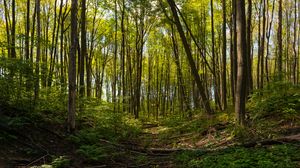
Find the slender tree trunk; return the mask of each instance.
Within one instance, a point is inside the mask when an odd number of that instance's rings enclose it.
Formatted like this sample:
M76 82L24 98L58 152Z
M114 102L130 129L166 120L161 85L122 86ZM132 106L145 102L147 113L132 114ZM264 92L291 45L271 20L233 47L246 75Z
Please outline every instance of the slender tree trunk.
M6 29L7 45L8 57L11 57L11 35L10 37L11 33L11 28L10 30L11 24L9 14L8 5L6 0L2 0L4 1L4 5L5 21Z
M44 80L45 86L51 87L52 83L53 73L55 65L56 49L56 36L57 38L58 34L56 30L57 29L58 31L57 22L59 23L58 19L57 18L57 14L56 10L57 6L57 0L55 0L54 5L54 22L53 27L52 40L50 54L50 58L49 62L50 62L49 68L49 72L48 76L46 76L48 68L48 60L47 55L43 56L44 63L43 64L43 68L45 72L43 72L44 77L45 76L43 80Z
M286 72L285 77L289 82L293 82L291 80L291 70L290 68L292 64L291 65L290 54L290 40L291 31L286 31L285 46L285 54L284 52L285 57L285 59L284 57L285 62L284 66L285 68L284 72ZM286 26L285 29L288 30L292 29L291 28L290 17L291 19L291 11L289 10L285 10L286 21L285 19ZM290 8L290 4L287 0L286 2L285 0L287 8Z
M222 87L221 94L222 106L222 110L225 110L227 107L227 90L226 73L226 67L227 63L226 52L226 46L227 42L226 35L226 0L222 0L223 16L222 33L222 40L223 44L222 49Z
M213 4L213 0L210 1L211 7L211 25L212 41L212 63L213 69L212 67L213 71L213 84L214 92L214 96L216 107L216 108L222 106L220 105L219 94L218 88L218 84L217 80L218 82L217 76L218 76L216 72L216 67L217 65L216 60L217 60L215 52L215 39L214 22L214 13Z
M30 36L29 38L30 30L30 9L31 11L30 6L30 0L27 0L27 6L26 4L27 9L26 20L26 26L25 41L25 56L26 60L29 60L29 40Z
M93 22L92 27L92 31L91 38L89 55L86 55L86 77L87 93L87 97L91 97L91 93L92 89L91 90L92 84L92 70L91 68L92 56L94 49L95 36L96 32L96 26L95 28L96 22L96 17L98 10L96 4L94 11ZM102 87L101 88L102 90Z
M80 86L79 93L81 98L84 97L85 92L84 79L84 61L87 56L87 52L86 37L86 0L81 0L81 52L80 57L81 57L79 65L80 67L80 81L79 88Z
M234 38L233 25L234 27L233 21L233 17L231 17L231 21L230 34L230 86L232 101L233 106L235 102L235 90L234 73L234 43L233 45Z
M39 82L40 76L39 78L40 71L39 73L40 66L40 62L41 42L41 28L40 11L40 0L36 0L36 5L37 21L37 40L36 57L36 68L35 75L36 75L35 84L34 97L35 103L38 99L39 95Z
M61 20L61 24L60 41L60 70L61 76L60 80L61 84L61 88L62 92L65 85L65 80L64 63L64 58L65 56L64 51L66 50L65 48L66 44L64 42L64 32L65 30L64 25L65 25L64 23L66 18L67 6L66 4L66 6Z
M75 129L75 123L76 103L76 61L77 41L77 13L78 1L76 0L72 0L71 9L71 40L69 58L69 97L68 116L68 131L72 133Z
M29 49L30 29L30 9L31 11L30 6L30 0L27 0L26 8L27 6L26 14L26 18L25 35L25 59L26 61L30 61L29 52L30 51ZM28 71L26 74L25 72L25 77L27 78L26 81L26 90L29 91L27 90L31 89L31 84L30 75Z
M114 8L115 12L115 27L114 38L115 41L114 48L115 46L114 51L113 68L113 75L112 92L112 101L114 105L114 112L116 112L116 106L117 100L116 102L116 97L117 83L116 85L117 81L116 82L117 78L117 55L118 49L117 34L118 22L117 18L118 20L117 14L118 10L117 9L117 0L115 0L115 10Z
M150 118L150 105L151 107L150 101L151 87L152 71L152 64L153 58L151 54L150 54L148 58L148 79L147 94L147 110L148 118ZM124 90L123 91L124 93Z
M210 106L209 101L207 98L203 84L203 83L200 78L193 59L189 44L188 43L185 35L181 24L177 13L176 6L175 2L172 0L168 0L169 5L171 9L173 16L174 17L176 26L179 33L185 50L193 75L198 87L202 101L204 109L208 114L211 114L213 112Z
M268 31L266 35L267 41L267 51L265 61L265 65L266 77L268 84L270 80L269 77L269 55L270 55L269 51L270 53L269 48L270 38L272 27L274 13L275 3L274 5L275 1L276 0L273 0L272 10L271 14L271 18L268 25L267 26ZM269 5L269 0L267 0L267 6L269 6L268 3ZM267 14L267 15L269 19L269 13L268 11ZM268 10L268 9L267 7L267 12Z
M282 80L283 75L282 72L282 55L283 51L282 42L282 0L279 0L279 6L278 13L279 11L278 16L278 29L277 33L278 45L278 56L277 61L278 65L277 66L278 70L279 80Z
M125 18L125 0L122 0L122 8L121 25L122 38L121 51L121 69L122 87L122 96L123 112L125 112L125 108L127 93L126 88L125 71L125 49L126 51L125 44L125 22L124 24ZM148 114L149 112L149 96L147 96L148 98ZM150 76L150 72L149 73L149 81L150 83ZM148 86L148 88L148 93L150 90ZM150 66L149 68L149 70L150 70ZM150 63L148 64L150 65Z
M37 6L35 3L35 6L33 16L33 21L32 26L33 28L31 30L31 38L32 36L31 40L30 45L31 43L30 50L30 60L33 65L33 54L34 44L33 46L34 42L35 38L34 39L35 32L35 28L36 16L37 10Z
M182 109L188 111L188 116L191 117L192 117L191 110L188 100L188 98L186 94L186 89L184 83L182 71L181 69L179 56L178 47L176 41L175 33L172 24L171 29L172 27L172 32L171 39L172 37L173 51L175 60L176 68L177 66L177 71L178 81L180 89L180 93L183 99L183 103L185 104L186 109Z
M236 16L237 11L236 6L237 0L232 0L232 12L233 32L232 32L233 37L232 41L233 39L232 56L232 60L231 58L232 64L232 68L231 72L232 78L232 85L233 91L232 90L233 102L234 105L236 101L235 100L236 85L237 79L237 25Z
M11 35L12 36L11 39L11 58L16 58L16 45L15 43L16 39L15 41L16 37L16 18L15 11L16 9L15 4L15 0L12 0L12 16Z
M261 73L260 74L260 88L263 88L264 82L264 62L265 40L265 36L266 32L265 34L266 16L266 5L265 0L263 0L263 9L262 16L263 14L262 29L261 39L260 42L261 40L260 53L260 65L257 66L260 66Z
M248 83L247 90L247 94L250 94L252 92L253 88L253 82L252 71L252 67L253 61L251 52L252 40L252 33L251 29L252 25L252 0L248 0L248 10L247 27L247 66L247 74L248 80L247 85Z
M300 73L299 68L300 70L300 58L299 60L300 56L300 3L298 0L298 18L297 16L298 24L298 51L297 62L296 72L297 71L296 77L297 75L297 79L296 83L299 84L299 79L300 79L299 77Z
M294 53L293 66L292 70L293 82L295 85L297 82L297 66L298 62L297 47L296 48L297 42L297 0L294 0L294 36L293 49ZM300 45L299 43L298 45Z
M256 79L257 85L257 89L261 88L260 83L260 72L261 72L260 68L261 62L260 64L261 58L261 3L262 5L261 1L263 0L261 0L259 4L259 5L258 11L259 10L258 14L259 12L258 16L259 14L258 18L259 16L258 21L258 46L257 61L257 70L256 74L257 72Z
M245 0L238 0L236 5L237 13L237 55L238 67L237 78L236 93L235 98L236 96L235 109L237 125L244 126L245 122L245 111L246 91L246 87L247 79L246 75L247 67L246 63L247 55L246 36L246 32L245 5Z

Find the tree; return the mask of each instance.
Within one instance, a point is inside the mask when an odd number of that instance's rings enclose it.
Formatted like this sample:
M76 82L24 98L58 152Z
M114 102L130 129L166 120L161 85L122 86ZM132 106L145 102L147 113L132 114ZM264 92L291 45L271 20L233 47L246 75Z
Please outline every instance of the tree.
M245 122L245 111L246 93L246 89L247 79L246 75L247 67L246 61L247 57L246 35L246 31L245 6L245 0L239 0L236 2L237 16L236 18L237 22L237 63L238 67L237 68L237 81L235 97L235 107L236 121L238 125L243 126L244 126Z
M208 114L212 114L213 111L212 110L210 106L209 101L205 93L205 88L204 90L203 84L200 78L193 59L189 44L188 43L185 35L181 24L178 16L175 2L172 0L168 0L169 5L171 9L173 16L174 17L176 26L180 36L185 50L192 73L195 80L197 84L199 90L203 105L204 109Z
M277 33L278 47L278 51L277 66L278 70L279 80L282 80L282 75L283 77L282 70L282 55L283 51L282 42L282 0L279 0L279 6L278 13L279 11L278 16L278 29Z
M118 11L117 4L117 0L115 0L114 3L114 8L115 26L114 39L115 37L114 51L113 68L113 73L112 90L112 101L114 104L114 111L116 111L117 95L117 62L118 46L118 38L117 34L118 28L118 15L117 17Z
M123 109L121 110L125 111L126 98L127 94L126 82L125 77L126 79L125 68L125 59L126 49L125 44L126 46L125 39L125 12L126 8L125 4L125 0L122 0L122 4L121 21L121 34L122 38L121 45L121 77L122 93L122 97ZM149 111L149 102L148 104L148 113ZM150 90L149 88L148 93L149 95L149 90ZM150 75L149 73L149 77L150 79ZM148 96L148 100L149 100L149 96Z
M183 103L184 103L186 107L187 108L182 110L187 110L189 113L189 117L192 117L192 114L190 112L190 108L187 95L186 94L186 89L184 83L182 71L180 64L180 62L178 48L176 41L175 33L174 30L173 25L171 25L172 33L171 35L173 47L173 52L175 60L176 68L177 66L177 71L178 81L180 89L180 94L182 95L183 99L184 100L180 102Z
M266 77L268 83L270 81L269 76L269 60L270 50L269 52L270 45L269 47L271 33L273 20L274 12L275 4L274 6L275 0L273 0L272 8L271 17L271 18L268 25L267 26L267 32L266 36L267 40L267 48L265 61L265 65ZM269 0L267 0L267 6L269 6L268 3L269 5ZM269 16L268 12L267 13L268 19L269 21ZM268 9L267 7L267 12L268 10L269 11Z
M231 49L230 60L231 72L231 87L232 99L234 105L235 103L235 94L236 90L237 72L237 35L236 14L237 9L236 8L236 0L232 0L232 16L231 20L232 24L231 33Z
M11 58L16 58L16 13L15 15L16 9L15 0L12 0L12 23L11 28L12 26L11 31Z
M293 49L294 54L293 61L292 69L293 83L296 84L297 84L297 74L298 60L298 56L296 44L297 44L297 0L295 0L294 3L294 32Z
M251 49L252 47L252 0L248 0L248 9L247 26L247 66L247 72L248 80L247 85L248 83L247 90L247 94L250 94L252 92L253 88L252 68L253 61Z
M224 111L227 107L227 90L226 73L227 75L226 70L227 61L226 54L226 42L227 44L226 35L226 0L222 0L223 17L222 32L222 38L223 43L222 50L222 85L221 92L222 108Z
M261 37L259 51L260 65L257 66L260 66L260 72L261 70L260 77L260 81L259 88L263 88L264 82L264 62L265 40L265 36L266 32L265 34L266 25L265 27L266 23L266 4L265 0L263 0L263 9L262 16L263 14L262 29L262 33L260 39ZM262 2L262 0L261 0L261 4Z
M41 46L41 27L40 10L40 0L36 0L36 4L37 22L37 40L36 57L36 66L35 73L36 77L35 82L34 99L36 103L37 100L39 95L39 81L40 70L39 72L40 66L40 62Z
M216 58L215 49L215 38L214 21L214 15L213 0L210 1L211 7L211 28L212 38L211 36L212 42L212 58L213 74L213 83L214 93L215 101L216 105L220 107L219 93L218 80L218 74L216 72L216 67L217 65L216 60L219 58Z
M78 1L76 0L72 0L71 9L71 40L69 58L69 92L68 111L68 131L72 133L75 129L75 123L76 103L76 61L77 41L77 11Z
M5 20L6 33L7 43L7 51L9 58L11 55L11 41L10 37L11 39L10 34L11 34L10 31L10 19L9 14L8 5L6 0L2 1L4 2L4 6Z
M26 20L26 26L25 41L25 56L26 60L29 60L29 42L30 36L29 38L30 30L30 0L27 0L27 6L26 4L27 9Z
M79 88L80 96L83 97L85 93L84 80L84 60L86 59L87 55L86 37L86 0L81 0L81 48L80 61L79 65L80 67L80 84Z

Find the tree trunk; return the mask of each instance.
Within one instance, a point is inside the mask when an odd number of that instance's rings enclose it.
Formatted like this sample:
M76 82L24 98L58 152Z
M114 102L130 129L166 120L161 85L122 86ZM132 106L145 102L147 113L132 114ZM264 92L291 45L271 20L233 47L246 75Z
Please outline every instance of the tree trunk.
M256 66L257 70L256 75L257 89L261 88L260 85L260 68L261 62L260 64L261 59L261 0L259 4L260 6L258 9L259 11L258 10L259 15L258 13L259 17L258 15L259 19L258 17L258 46L257 61L257 68Z
M282 75L283 77L282 70L282 55L283 51L282 42L282 0L279 0L278 22L278 29L277 34L278 38L277 36L278 42L278 56L277 61L278 65L277 66L278 70L279 80L282 80Z
M117 12L117 0L115 0L115 8L114 6L115 14L115 31L114 38L115 41L114 48L115 46L114 51L113 68L113 75L112 92L112 102L114 105L114 113L116 110L116 106L117 100L116 102L117 97L116 99L117 81L117 53L118 49L117 34L118 22L117 18L118 20L117 14L118 10Z
M231 78L232 91L233 103L234 105L236 101L235 100L236 85L237 79L237 30L236 15L237 11L236 6L237 0L232 0L232 32L232 57L231 61L232 66L231 70L232 80Z
M57 19L57 9L56 11L57 5L57 0L55 0L54 5L54 22L53 27L52 40L50 54L50 58L49 62L50 62L49 68L49 72L48 77L46 76L48 67L47 58L48 60L47 55L45 55L43 56L43 60L45 60L43 64L43 70L44 68L43 76L45 76L42 83L45 83L45 88L47 84L47 86L50 87L52 86L53 73L55 66L56 48L58 34L59 24L57 28L57 22L59 23L59 19ZM61 13L61 7L60 9L60 15Z
M12 36L11 39L11 58L16 58L16 46L15 42L16 36L15 31L16 33L16 22L15 7L15 0L12 0L12 16L11 35Z
M125 16L125 0L122 0L122 8L121 25L122 40L121 49L121 71L122 89L122 96L123 112L125 112L125 108L127 93L126 88L125 71L125 49L126 51L125 44L125 22L124 24ZM148 98L148 113L149 111L149 96L147 96ZM150 72L149 73L149 78L151 78L150 76ZM150 66L149 68L149 70L150 70ZM150 88L148 91L149 92ZM150 65L150 63L148 64ZM149 80L150 82L150 79Z
M36 77L35 81L34 98L35 102L36 102L39 96L39 76L40 60L40 56L41 48L40 50L41 40L41 28L40 11L40 0L36 0L36 6L37 22L37 40L36 57L36 69L35 73Z
M261 39L260 42L261 40L260 53L260 65L257 66L260 66L261 73L260 74L260 88L263 88L264 82L264 59L265 43L265 33L266 17L266 5L265 0L263 0L263 9L262 16L263 14L262 29Z
M210 106L209 101L206 96L204 87L202 81L201 81L193 59L189 44L188 43L185 35L181 24L177 13L176 6L175 2L172 0L168 0L169 5L171 9L173 16L174 17L176 26L179 33L185 50L191 69L193 75L198 87L202 101L204 109L208 114L212 114L213 111L212 110Z
M266 35L267 41L267 51L265 61L265 65L266 77L268 84L270 80L269 77L269 53L270 55L269 50L270 37L272 28L272 26L274 13L275 3L274 5L275 1L276 0L273 0L272 10L271 15L271 20L270 20L268 25L267 26L267 31L268 31ZM267 6L269 6L268 3L269 5L269 0L267 0ZM268 11L267 14L267 15L269 19L269 13ZM267 7L267 12L268 10L268 9Z
M98 10L97 5L95 5L93 20L92 25L92 31L91 35L90 48L89 55L86 55L86 81L87 93L87 97L91 97L92 78L92 70L91 66L92 56L94 50L94 46L96 31L96 17ZM102 88L103 87L99 88L102 89ZM100 97L101 99L101 96Z
M297 47L296 48L297 42L297 0L294 0L294 35L293 48L294 54L293 63L292 67L293 66L292 70L293 82L295 85L297 82L297 66L298 62ZM299 43L298 45L300 45Z
M226 54L226 42L227 44L226 35L226 0L222 0L223 16L222 32L222 36L223 40L222 39L223 44L222 49L222 87L221 94L222 106L222 110L225 110L227 107L227 90L226 73L226 67L227 63Z
M244 126L245 122L245 112L246 92L246 86L247 80L246 75L247 67L246 63L247 55L246 36L246 32L245 5L245 0L238 0L236 4L237 14L237 57L238 66L237 77L236 93L235 95L236 99L235 105L235 109L236 119L237 125Z
M182 109L189 112L189 117L193 117L192 116L190 109L191 110L188 100L188 97L186 95L186 89L184 83L182 71L181 69L179 56L178 47L176 41L175 33L173 27L173 25L171 25L172 31L171 37L172 39L173 48L173 52L175 60L176 68L177 66L177 71L178 81L180 89L180 93L183 99L184 100L180 103L184 103L186 107L186 109Z
M32 36L31 40L30 45L31 43L30 50L30 60L33 65L33 52L34 44L33 46L34 42L35 38L34 39L35 32L35 28L36 16L37 6L35 3L35 6L33 16L33 21L32 26L33 28L31 30L31 38Z
M25 57L28 62L29 58L29 40L30 36L29 38L30 30L30 0L27 0L27 6L26 4L27 9L26 20L26 26L25 41Z
M81 0L81 45L80 64L79 62L80 70L80 86L79 91L81 99L83 97L84 97L85 92L84 79L84 61L87 56L87 52L86 37L86 0Z
M7 45L8 57L11 57L11 41L10 37L11 39L10 34L11 34L10 25L11 24L10 21L8 6L7 2L8 1L4 0L4 5L5 21L6 29Z
M71 40L69 58L69 97L68 116L68 131L72 133L75 129L75 123L76 103L76 61L77 41L77 13L78 1L76 0L72 0L71 9Z
M213 69L212 67L213 73L213 84L214 92L214 96L216 107L216 108L221 106L220 103L219 96L217 75L218 76L216 72L216 67L217 65L216 60L217 60L215 52L215 39L214 22L214 15L213 4L213 0L210 1L211 9L211 25L212 41L212 63Z
M252 40L252 33L251 29L252 25L252 0L248 0L248 10L247 27L247 76L248 78L247 95L251 93L253 89L253 84L252 69L252 65L253 61L251 52Z

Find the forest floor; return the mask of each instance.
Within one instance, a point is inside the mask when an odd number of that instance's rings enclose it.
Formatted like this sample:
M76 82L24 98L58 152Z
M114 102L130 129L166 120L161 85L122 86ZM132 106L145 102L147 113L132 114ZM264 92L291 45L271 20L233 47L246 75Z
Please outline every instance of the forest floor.
M175 129L176 130L181 129L177 127L174 128L160 125L155 125L149 126L144 129L144 135L140 138L144 140L143 143L148 150L154 152L161 154L168 154L170 155L175 154L175 157L171 157L171 159L165 161L169 163L166 167L183 167L188 166L183 164L177 164L180 159L175 160L177 156L184 152L201 153L197 159L202 157L207 154L216 153L230 149L234 149L238 147L244 148L246 149L251 148L255 150L262 148L271 148L277 145L291 145L295 147L296 153L300 153L300 125L295 125L291 123L287 123L281 124L276 128L272 128L274 132L273 133L277 132L276 136L268 138L264 137L264 138L253 137L243 138L238 138L232 135L232 130L227 128L233 127L228 123L216 123L218 124L211 125L207 128L201 131L186 132L186 133L180 131L176 133ZM300 155L297 155L297 167L300 167ZM194 165L188 167L199 167ZM165 166L159 165L160 168Z
M139 163L132 163L132 160L119 158L115 160L100 162L92 162L88 161L76 152L78 146L69 140L68 136L65 132L65 128L63 124L47 122L34 122L23 117L21 125L18 117L12 113L13 109L6 109L2 108L0 111L0 167L15 167L22 168L53 163L53 157L62 156L60 162L65 161L63 157L68 158L67 162L68 167L88 167L92 168L101 167L183 167L192 160L196 162L201 158L207 155L241 147L241 148L258 150L272 147L278 145L292 145L295 153L293 160L297 162L296 167L300 167L300 125L292 122L277 122L277 125L263 131L259 134L270 134L263 137L259 136L258 129L247 129L248 134L241 133L238 137L233 135L232 124L229 122L205 122L207 119L178 122L146 122L142 123L142 130L134 140L123 141L122 143L117 143L102 139L99 140L103 146L110 146L117 151L125 151L123 155L132 155ZM194 129L200 125L202 125L201 129Z

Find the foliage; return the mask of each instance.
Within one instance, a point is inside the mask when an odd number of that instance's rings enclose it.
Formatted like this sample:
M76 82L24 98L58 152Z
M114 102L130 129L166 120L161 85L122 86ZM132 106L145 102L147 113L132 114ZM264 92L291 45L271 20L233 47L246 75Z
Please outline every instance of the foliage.
M52 161L51 165L54 167L52 168L65 168L70 167L70 159L66 158L68 157L62 156L60 156L56 158Z
M191 118L183 118L176 116L164 119L161 124L171 128L173 128L169 130L172 131L174 134L174 131L180 133L196 132L200 133L205 130L206 130L211 126L218 123L224 123L228 122L230 118L228 115L228 114L222 112L218 112L214 115L216 116L211 116L211 117L207 115L202 113L194 116L191 120Z
M26 61L20 60L18 59L0 58L0 104L8 104L20 109L30 109L32 104L32 88L30 87L33 83L32 82L34 78L32 66L32 64ZM26 79L22 82L20 82L20 79Z
M82 128L74 135L70 135L70 140L76 143L80 148L76 151L89 160L94 161L99 161L107 159L107 157L112 157L116 155L119 155L120 151L115 151L115 150L111 144L106 144L100 141L101 139L106 140L113 143L120 143L136 139L141 130L141 125L138 121L133 119L129 116L119 113L112 113L109 109L110 104L103 104L92 109L92 108L88 109L82 113L79 120L80 120Z
M265 168L280 167L291 168L299 166L297 162L300 158L300 152L298 148L292 145L278 145L276 146L250 148L234 147L219 151L209 153L201 152L184 152L176 156L177 162L183 167L203 167L207 168L210 167L215 168L228 167L232 168L236 167L237 168L245 167Z
M289 84L291 83L277 82L268 84L264 89L256 91L257 92L253 93L248 104L250 119L255 120L266 118L271 118L291 120L299 119L300 109L300 86Z
M43 116L41 117L44 119L50 121L58 122L60 123L65 121L67 109L66 103L67 105L67 95L65 92L61 92L61 88L56 86L52 86L54 87L40 89L40 96L35 107L35 115Z

